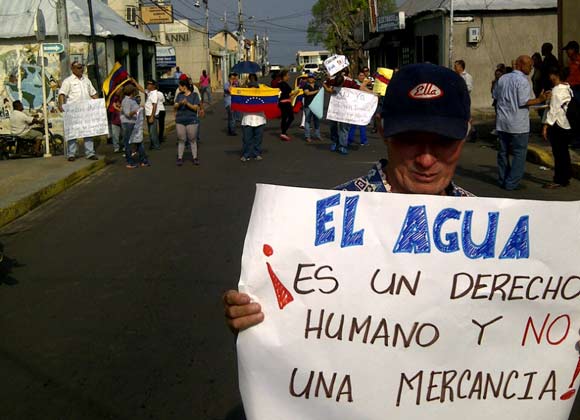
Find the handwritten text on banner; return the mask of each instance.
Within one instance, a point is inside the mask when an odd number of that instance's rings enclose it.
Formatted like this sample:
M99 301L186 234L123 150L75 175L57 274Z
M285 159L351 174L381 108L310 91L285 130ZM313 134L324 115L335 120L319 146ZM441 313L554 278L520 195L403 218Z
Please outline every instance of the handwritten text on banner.
M248 419L306 420L403 419L457 420L568 419L578 384L579 353L575 348L580 329L580 265L580 202L539 202L518 200L343 192L259 185L245 242L239 288L261 303L266 321L239 334L238 355L241 390Z
M73 103L68 103L63 106L64 110L64 132L66 140L71 140L81 138L103 135L108 135L108 124L104 99L94 99Z
M327 113L327 119L329 120L364 126L368 125L376 111L378 100L376 95L359 90L347 88L339 88L336 93L331 95Z

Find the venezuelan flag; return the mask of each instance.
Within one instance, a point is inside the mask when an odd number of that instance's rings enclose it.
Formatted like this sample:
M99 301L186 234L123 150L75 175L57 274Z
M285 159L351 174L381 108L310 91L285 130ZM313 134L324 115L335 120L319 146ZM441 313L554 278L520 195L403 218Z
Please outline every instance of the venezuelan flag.
M125 84L130 81L129 75L126 69L118 62L116 62L111 71L103 83L102 89L105 96L106 103L107 109L111 99L116 92Z
M232 102L232 111L235 111L245 113L258 113L263 112L267 119L279 118L281 114L278 105L278 99L280 92L280 90L276 88L271 88L261 84L259 88L239 88L235 87L230 89Z

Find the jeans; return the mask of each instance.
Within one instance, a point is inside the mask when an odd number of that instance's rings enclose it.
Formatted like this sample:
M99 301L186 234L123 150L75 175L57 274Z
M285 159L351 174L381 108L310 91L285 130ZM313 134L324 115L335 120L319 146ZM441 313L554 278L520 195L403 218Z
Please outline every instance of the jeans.
M145 148L144 147L143 142L139 143L135 143L133 144L138 154L138 163L148 165L149 163L148 158L145 152ZM137 162L132 162L133 165Z
M528 143L529 139L529 133L517 133L517 134L498 131L499 141L499 149L497 157L498 171L498 180L501 187L507 190L512 190L516 188L521 180L524 174ZM511 163L509 157L510 149L513 155Z
M348 136L348 142L349 144L353 143L357 128L360 132L360 144L367 144L367 133L366 135L367 128L366 126L352 125L350 128Z
M120 147L121 133L121 126L113 124L111 126L111 132L112 136L113 146L115 152L119 151Z
M310 121L312 118L314 125L314 137L320 139L320 120L316 116L310 109L308 106L303 108L305 120L304 122L305 136L307 139L311 137L311 130Z
M347 148L348 146L348 136L350 125L346 123L338 122L334 121L330 121L331 142L335 144L340 147Z
M157 116L158 124L158 135L159 143L163 142L164 140L165 125L165 121L166 111L159 111L159 115Z
M134 123L122 123L122 136L124 144L125 157L127 164L135 164L131 156L131 149L129 141L134 127Z
M236 133L236 123L234 113L231 109L231 104L230 106L226 106L226 110L228 122L227 128L228 126L228 134L233 135L237 134Z
M150 142L150 149L159 149L160 147L158 132L157 119L154 118L152 123L149 122L149 117L146 117L147 121L147 125L149 134Z
M263 135L264 125L261 125L256 127L250 126L242 126L243 134L243 149L242 151L243 157L250 158L254 158L262 154L262 150L261 148Z
M200 89L200 94L201 98L200 98L202 102L206 102L204 100L204 95L207 94L207 103L211 103L211 87L209 86L202 86Z
M92 137L88 137L84 139L85 156L88 158L95 155L94 144ZM67 157L76 157L77 150L78 146L77 143L77 139L67 140Z

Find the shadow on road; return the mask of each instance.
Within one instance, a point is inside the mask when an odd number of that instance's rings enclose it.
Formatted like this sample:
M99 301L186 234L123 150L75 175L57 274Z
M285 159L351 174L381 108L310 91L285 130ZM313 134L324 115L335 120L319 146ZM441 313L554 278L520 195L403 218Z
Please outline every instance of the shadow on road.
M16 259L11 258L4 254L4 247L2 243L0 243L0 285L4 285L13 286L18 284L18 281L12 276L14 268L21 267L25 265L19 263Z

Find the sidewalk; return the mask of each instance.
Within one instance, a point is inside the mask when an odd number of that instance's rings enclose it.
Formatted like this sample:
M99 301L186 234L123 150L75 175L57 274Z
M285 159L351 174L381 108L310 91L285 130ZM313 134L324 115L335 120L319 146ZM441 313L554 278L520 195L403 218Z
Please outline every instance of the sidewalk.
M4 226L72 186L83 179L104 168L110 162L113 155L112 147L101 141L100 146L96 140L97 153L99 157L98 161L87 160L82 157L73 162L68 162L64 156L54 156L50 158L27 158L8 160L0 160L0 227ZM171 105L166 105L165 131L166 135L175 130L175 113ZM211 109L222 103L221 98L216 98L207 109ZM148 138L147 131L144 138Z

